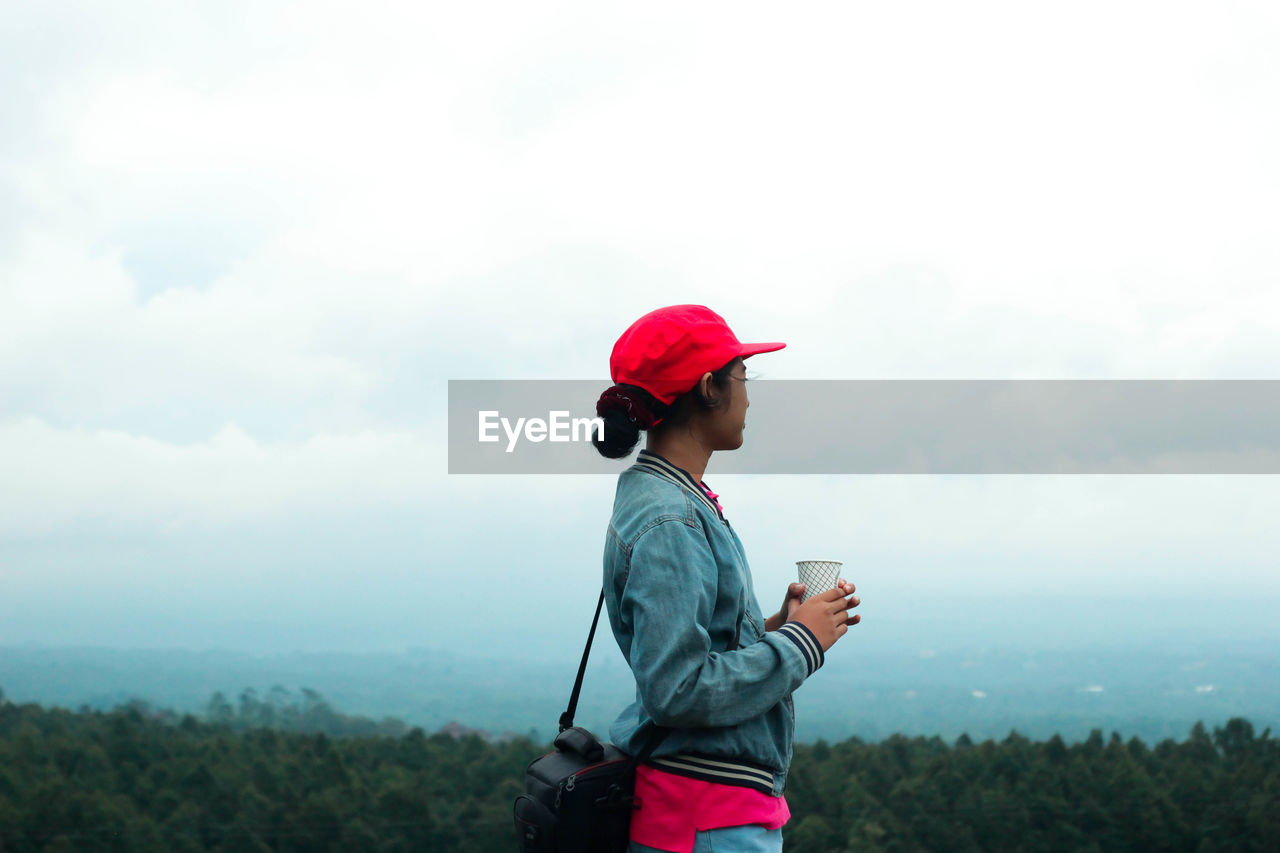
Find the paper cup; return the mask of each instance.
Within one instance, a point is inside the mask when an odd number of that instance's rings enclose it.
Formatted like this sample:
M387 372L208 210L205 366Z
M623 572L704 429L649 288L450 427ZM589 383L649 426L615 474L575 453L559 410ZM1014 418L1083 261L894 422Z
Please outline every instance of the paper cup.
M797 561L799 582L806 584L806 590L801 598L802 602L814 596L835 588L840 576L841 561L817 560Z

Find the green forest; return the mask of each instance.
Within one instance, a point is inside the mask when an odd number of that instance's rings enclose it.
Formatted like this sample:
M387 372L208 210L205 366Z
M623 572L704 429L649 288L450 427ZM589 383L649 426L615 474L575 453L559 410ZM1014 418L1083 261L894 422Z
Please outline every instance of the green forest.
M0 851L470 851L486 853L514 849L511 803L521 791L524 768L548 747L524 736L496 740L456 731L430 734L390 719L375 721L340 714L311 690L296 696L281 689L263 698L247 690L235 704L216 694L201 717L158 710L137 702L110 711L62 709L0 701ZM787 853L838 853L842 851L1280 851L1280 744L1242 718L1217 726L1196 725L1184 740L1148 744L1095 730L1084 742L1032 741L1013 733L998 742L895 736L873 744L858 740L798 745L786 794L794 817L784 831Z

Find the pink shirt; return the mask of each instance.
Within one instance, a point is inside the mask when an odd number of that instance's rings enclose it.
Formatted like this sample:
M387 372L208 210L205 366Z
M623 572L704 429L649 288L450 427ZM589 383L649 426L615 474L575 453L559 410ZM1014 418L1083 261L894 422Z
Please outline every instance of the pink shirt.
M723 509L718 500L719 495L715 493L703 482L699 482L700 486L721 513L723 516Z
M731 826L760 824L771 830L781 828L792 815L783 796L775 797L757 790L684 777L641 764L637 767L635 790L639 807L632 815L630 839L640 844L677 853L693 853L696 832Z

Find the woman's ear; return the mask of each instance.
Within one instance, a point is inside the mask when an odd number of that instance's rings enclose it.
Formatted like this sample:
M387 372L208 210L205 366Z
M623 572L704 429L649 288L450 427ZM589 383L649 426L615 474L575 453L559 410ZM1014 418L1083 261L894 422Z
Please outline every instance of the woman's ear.
M712 392L713 387L713 380L712 373L706 372L700 379L698 385L701 397L705 400L714 400Z
M707 407L713 409L718 409L725 403L721 389L717 388L712 373L707 372L700 379L697 387L702 400Z

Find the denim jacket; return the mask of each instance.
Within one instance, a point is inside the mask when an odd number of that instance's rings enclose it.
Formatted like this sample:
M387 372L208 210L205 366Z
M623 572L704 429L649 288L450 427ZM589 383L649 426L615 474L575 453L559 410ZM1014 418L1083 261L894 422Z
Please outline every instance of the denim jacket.
M609 731L612 741L627 753L637 754L655 724L673 729L653 754L650 764L669 772L781 794L792 755L794 715L791 693L823 663L823 652L813 633L796 621L766 633L743 547L735 532L714 503L686 471L643 449L635 465L620 474L604 552L604 594L613 633L636 679L637 699L620 714Z

